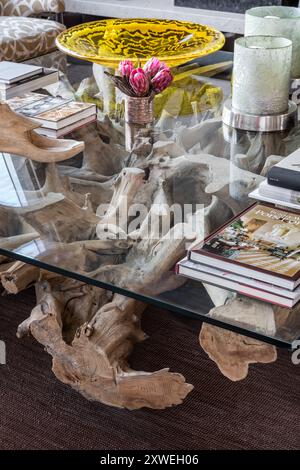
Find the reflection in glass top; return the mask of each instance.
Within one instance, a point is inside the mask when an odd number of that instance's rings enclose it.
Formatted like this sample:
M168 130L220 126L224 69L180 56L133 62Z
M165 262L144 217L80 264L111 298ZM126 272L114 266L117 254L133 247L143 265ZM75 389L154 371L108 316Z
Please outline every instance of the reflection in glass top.
M154 130L142 130L136 137L135 147L130 155L125 149L122 107L116 107L113 121L101 114L98 122L79 129L72 137L86 141L84 154L59 164L38 164L18 156L2 154L0 160L1 187L0 192L0 248L2 254L7 253L67 276L75 277L102 287L153 302L171 310L203 319L224 327L280 345L290 345L300 334L300 322L299 307L289 310L236 295L231 292L180 277L174 273L174 264L184 256L190 243L201 239L227 221L235 214L252 203L247 195L262 181L267 169L282 156L289 154L300 146L300 129L287 133L258 134L230 129L223 126L220 117L222 102L228 95L230 88L228 81L196 77L198 96L203 97L188 112L185 105L188 88L184 80L181 86L179 81L171 94L161 100L156 108L156 120ZM90 91L85 81L84 100L94 89L93 81L89 80ZM64 81L59 91L64 94Z

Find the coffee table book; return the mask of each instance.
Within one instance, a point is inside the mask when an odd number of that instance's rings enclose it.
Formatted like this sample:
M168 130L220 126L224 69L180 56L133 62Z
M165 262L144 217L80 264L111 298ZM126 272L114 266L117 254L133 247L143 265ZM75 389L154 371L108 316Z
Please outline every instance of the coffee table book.
M286 208L294 209L300 211L300 192L298 192L284 188L269 185L266 179L260 183L260 185L256 189L249 194L249 197L258 201L262 201L271 204L279 206L283 206Z
M33 77L26 78L22 80L16 82L12 84L8 84L0 83L0 100L7 100L13 97L27 93L32 91L37 90L58 82L59 78L59 73L57 70L44 68L41 73Z
M96 108L95 104L76 102L71 99L65 99L37 93L29 93L19 97L15 97L7 101L8 105L17 112L23 115L31 118L39 122L42 126L36 132L50 137L59 138L75 130L96 120Z
M14 97L6 101L10 108L19 113L31 118L33 118L43 112L48 111L67 104L72 101L72 98L66 99L45 94L35 92L31 92L23 95Z
M259 185L259 193L263 196L274 198L283 202L293 203L297 205L300 210L300 191L296 191L289 189L270 185L266 179ZM299 176L300 179L300 173Z
M47 111L39 113L34 116L34 119L41 123L43 127L57 130L62 129L75 123L81 120L88 118L92 116L95 117L96 115L96 108L95 104L71 101L71 102Z
M60 138L64 137L73 132L78 130L83 127L94 122L96 122L97 118L96 114L91 116L89 117L76 122L70 125L58 130L54 129L50 129L43 127L38 128L35 132L41 135L42 135L53 138Z
M275 165L268 171L267 178L268 184L272 186L283 188L298 192L300 191L300 152L298 148L297 150L288 156Z
M32 65L7 61L2 61L0 64L0 86L7 86L20 81L37 75L43 73L43 67L36 66Z
M256 203L239 214L226 224L213 233L201 243L191 247L188 254L190 260L247 277L271 284L293 291L300 283L300 213L277 208L260 203Z
M250 278L208 266L200 263L196 263L185 258L176 264L176 273L183 276L222 288L236 292L240 294L284 307L291 308L300 300L300 285L293 292L283 288Z

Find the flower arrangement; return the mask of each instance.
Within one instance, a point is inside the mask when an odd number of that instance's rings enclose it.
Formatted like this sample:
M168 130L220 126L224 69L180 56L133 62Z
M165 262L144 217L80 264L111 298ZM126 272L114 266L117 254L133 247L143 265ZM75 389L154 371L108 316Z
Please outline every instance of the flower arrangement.
M127 95L133 97L149 97L149 99L153 99L156 94L160 93L167 88L173 79L172 73L165 63L160 61L156 57L152 57L144 66L135 68L133 62L130 60L121 61L119 65L119 75L112 75L106 72L106 74L121 91Z

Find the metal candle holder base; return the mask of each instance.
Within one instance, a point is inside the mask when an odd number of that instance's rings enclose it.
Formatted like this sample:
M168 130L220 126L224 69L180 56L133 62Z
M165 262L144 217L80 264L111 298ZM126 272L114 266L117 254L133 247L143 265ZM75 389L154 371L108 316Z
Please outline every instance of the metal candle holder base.
M223 109L222 120L224 124L234 128L247 131L262 132L268 132L283 131L295 127L298 120L298 114L297 105L293 102L289 100L288 109L285 113L274 115L256 115L243 113L233 108L231 100L227 100L224 105Z

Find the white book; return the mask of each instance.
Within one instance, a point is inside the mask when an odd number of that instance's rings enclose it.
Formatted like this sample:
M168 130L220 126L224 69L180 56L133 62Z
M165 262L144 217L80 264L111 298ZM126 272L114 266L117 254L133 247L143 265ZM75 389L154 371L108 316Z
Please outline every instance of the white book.
M234 291L240 294L255 298L285 307L292 308L300 299L300 287L296 288L293 292L276 286L230 272L215 268L199 263L195 263L185 258L177 264L176 269L177 274L205 283L214 285L226 289Z
M268 183L273 186L284 188L286 188L300 193L300 149L297 150L285 158L284 158L278 163L270 168L267 175Z
M47 86L58 82L59 78L59 74L57 70L51 69L44 69L43 73L35 78L26 80L23 82L18 83L14 86L11 86L7 89L0 89L0 100L7 100L13 97L21 95Z
M277 206L281 206L292 209L300 210L300 201L297 203L297 196L292 195L292 193L297 194L298 192L290 190L269 185L267 181L263 181L258 188L253 191L249 193L249 197L255 200L273 204ZM269 188L273 188L273 194L271 195ZM294 202L288 201L289 197ZM268 186L268 188L265 187Z
M60 138L65 136L69 134L74 131L75 131L84 126L96 121L96 114L76 122L70 125L58 130L45 128L46 127L42 127L35 129L35 132L41 135L44 135L48 137L56 138Z
M0 64L0 83L4 85L10 85L21 80L43 73L43 67L36 66L27 64L18 63L6 61L2 61Z
M260 194L264 196L271 197L282 200L282 201L291 202L297 204L300 206L300 192L285 188L275 186L268 184L268 180L265 180L260 184L258 189Z

